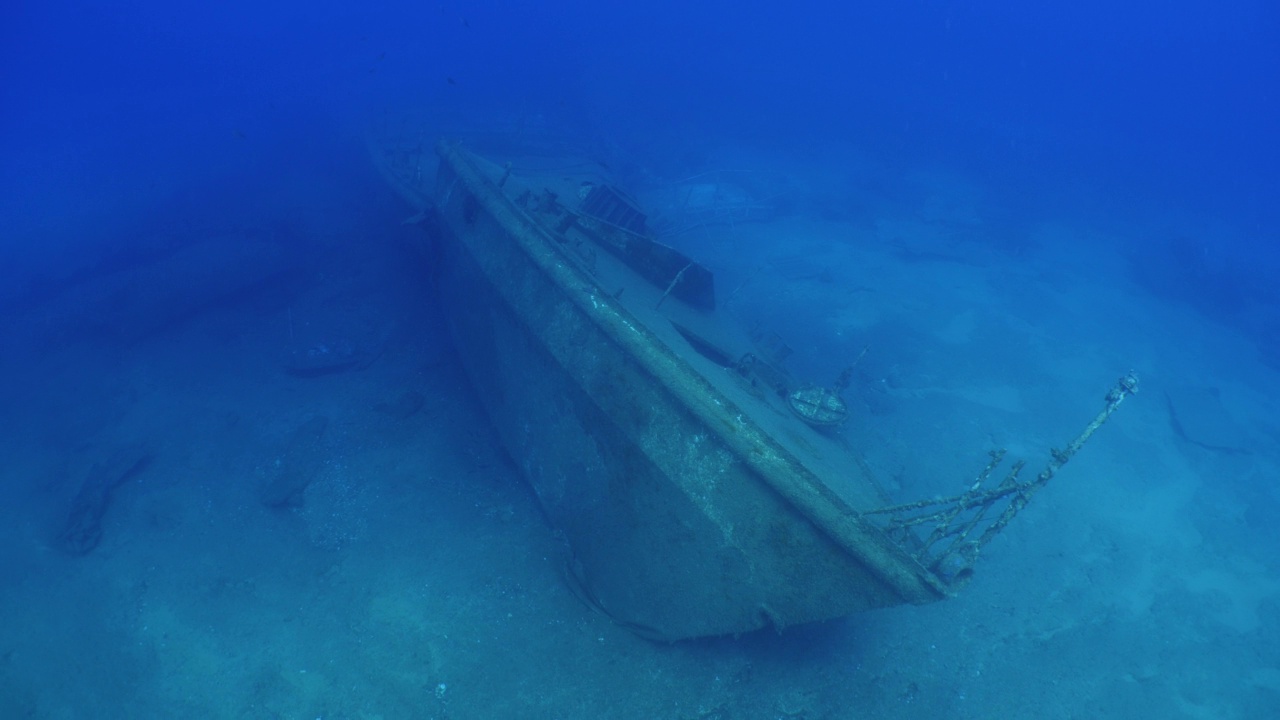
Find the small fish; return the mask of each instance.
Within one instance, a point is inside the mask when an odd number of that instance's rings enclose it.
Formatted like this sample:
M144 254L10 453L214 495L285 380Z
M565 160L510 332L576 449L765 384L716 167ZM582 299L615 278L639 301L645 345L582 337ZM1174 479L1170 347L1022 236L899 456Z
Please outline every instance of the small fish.
M242 140L248 139L246 133L241 130L237 128L238 129L233 129L233 133L236 138Z
M457 81L452 77L447 75L446 79L447 83L452 86L456 86L457 85Z

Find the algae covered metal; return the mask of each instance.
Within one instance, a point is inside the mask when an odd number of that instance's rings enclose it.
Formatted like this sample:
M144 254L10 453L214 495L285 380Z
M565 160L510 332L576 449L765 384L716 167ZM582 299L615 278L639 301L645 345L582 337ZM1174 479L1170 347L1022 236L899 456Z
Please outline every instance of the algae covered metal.
M456 346L476 390L504 445L534 490L550 523L565 540L564 576L582 599L646 638L671 640L791 626L873 608L943 599L963 583L991 525L986 513L1000 502L1011 519L1031 482L1020 482L1015 471L988 490L980 478L965 495L895 506L879 488L858 453L827 428L797 416L796 403L817 397L832 408L839 389L821 392L796 384L766 346L734 329L717 311L711 271L647 233L644 212L626 194L579 166L490 161L454 143L443 142L433 191L406 170L405 155L374 145L375 159L393 185L426 212L420 215Z

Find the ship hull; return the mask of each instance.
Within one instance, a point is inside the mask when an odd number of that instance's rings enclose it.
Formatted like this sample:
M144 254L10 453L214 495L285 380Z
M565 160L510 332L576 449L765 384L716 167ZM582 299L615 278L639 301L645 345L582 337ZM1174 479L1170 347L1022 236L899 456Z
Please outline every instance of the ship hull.
M945 589L924 569L810 477L665 346L628 318L626 311L558 250L554 235L510 200L478 159L453 145L441 145L434 228L440 290L457 350L499 436L541 502L549 521L566 540L565 576L581 597L643 636L664 640L739 633L831 618L874 607L931 601L945 596Z

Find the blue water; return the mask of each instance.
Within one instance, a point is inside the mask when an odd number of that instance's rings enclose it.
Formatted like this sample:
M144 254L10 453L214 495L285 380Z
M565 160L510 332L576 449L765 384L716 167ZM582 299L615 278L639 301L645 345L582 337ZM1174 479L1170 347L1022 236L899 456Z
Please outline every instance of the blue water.
M546 3L290 4L54 3L7 6L0 24L0 448L0 717L562 718L1273 717L1280 715L1280 484L1280 7L1265 2L1011 3ZM392 121L422 138L459 137L496 153L561 148L600 164L650 208L661 238L708 264L741 320L785 332L795 374L825 384L860 353L849 437L899 500L958 491L999 445L1037 465L1083 427L1116 377L1133 368L1144 388L986 553L974 583L956 598L786 630L656 647L578 602L562 581L559 541L487 424L451 346L428 258L413 250L415 209L384 183L368 154L366 134ZM674 202L715 187L704 208Z

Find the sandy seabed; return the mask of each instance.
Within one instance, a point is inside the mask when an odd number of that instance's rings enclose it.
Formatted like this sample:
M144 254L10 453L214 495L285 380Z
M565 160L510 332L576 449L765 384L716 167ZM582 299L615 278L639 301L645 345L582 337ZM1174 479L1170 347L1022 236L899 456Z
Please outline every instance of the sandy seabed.
M75 339L4 357L3 449L7 498L0 510L0 718L673 718L1271 718L1280 715L1280 491L1280 383L1245 340L1182 307L1166 305L1133 286L1098 241L1083 255L1045 249L1072 247L1072 229L1047 223L1035 230L1033 249L1017 256L947 240L947 225L916 218L857 225L796 217L734 228L735 242L777 248L749 261L710 234L697 252L728 278L751 278L736 299L742 313L790 327L803 372L827 373L868 346L846 436L864 446L880 477L904 498L956 491L1002 446L1036 467L1091 420L1116 377L1134 368L1144 385L1101 432L987 551L974 581L959 597L928 606L895 608L775 633L665 645L640 640L580 603L562 584L558 544L468 392L423 272L393 239L335 258L325 274L285 301L228 304L128 346ZM81 479L113 445L141 438L155 451L153 463L114 494L99 547L84 557L69 557L53 542ZM260 496L295 429L317 414L327 418L322 465L297 506L264 508ZM357 337L386 340L366 369L300 378L284 372L290 352Z

